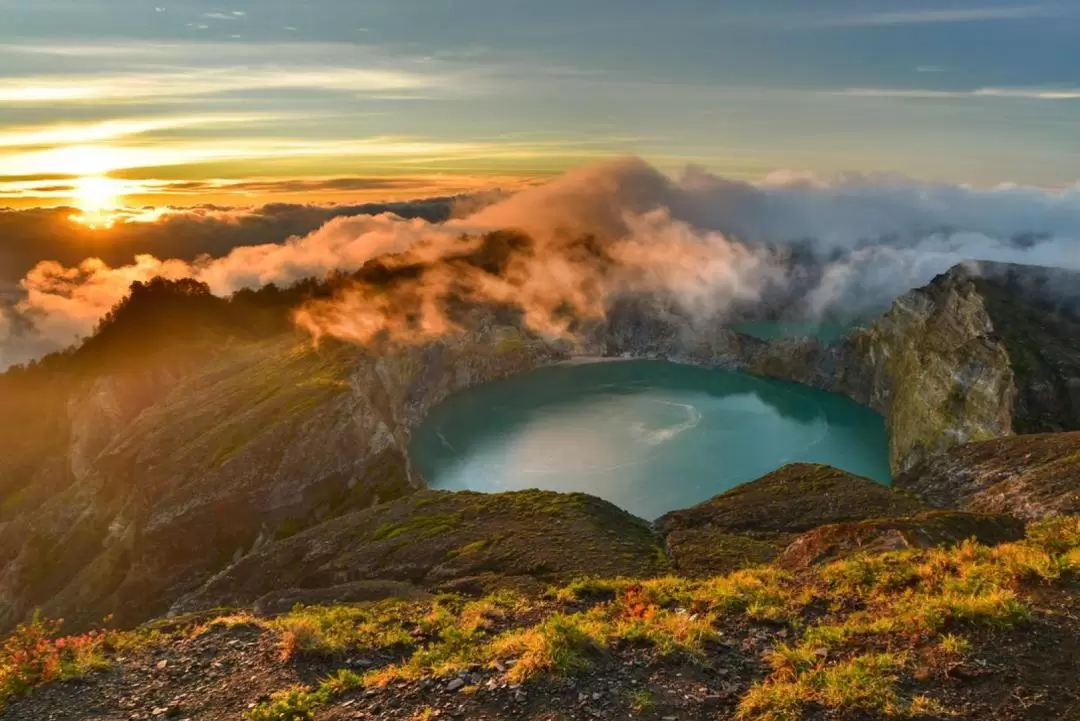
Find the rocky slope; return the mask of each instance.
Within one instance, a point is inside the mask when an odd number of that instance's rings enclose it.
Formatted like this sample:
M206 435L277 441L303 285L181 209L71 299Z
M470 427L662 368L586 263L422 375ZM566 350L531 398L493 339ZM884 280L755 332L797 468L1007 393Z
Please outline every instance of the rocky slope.
M994 547L969 543L944 549L869 547L865 553L792 573L765 567L696 580L678 578L583 580L538 596L504 591L485 597L444 596L295 609L271 619L238 612L185 617L131 631L46 641L35 626L21 630L22 666L6 664L10 640L0 654L0 716L15 721L198 719L202 721L321 721L458 718L494 720L641 719L647 721L737 719L744 721L911 718L1025 721L1080 719L1080 697L1074 680L1080 671L1080 520L1074 517L1028 526L1026 539ZM29 684L28 693L10 693L20 683Z
M933 505L944 508L957 508L981 512L1007 513L1019 518L1034 519L1057 515L1080 514L1080 433L1067 433L1018 436L960 446L930 460L898 478L896 486L921 497Z
M792 464L752 482L746 483L692 508L668 513L656 522L657 529L664 536L673 560L680 573L697 576L709 576L760 563L771 562L803 532L829 524L885 517L908 517L928 509L924 503L867 479L829 467L810 464Z

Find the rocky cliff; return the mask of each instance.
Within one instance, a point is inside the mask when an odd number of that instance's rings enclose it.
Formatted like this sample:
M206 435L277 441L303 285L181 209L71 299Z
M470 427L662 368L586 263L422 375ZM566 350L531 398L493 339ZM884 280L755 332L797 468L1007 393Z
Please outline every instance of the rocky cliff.
M1080 287L1080 273L991 263L957 266L928 284L897 299L887 313L836 344L825 346L812 340L730 344L736 367L841 393L885 415L890 442L890 462L897 475L958 445L1022 433L1080 429L1077 392L1080 387L1080 314L1066 301L1068 288Z

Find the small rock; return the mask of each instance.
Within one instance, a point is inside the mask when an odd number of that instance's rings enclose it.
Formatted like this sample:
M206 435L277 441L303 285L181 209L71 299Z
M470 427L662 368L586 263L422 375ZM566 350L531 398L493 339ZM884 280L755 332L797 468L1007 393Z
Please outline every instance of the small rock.
M156 668L159 670L164 670L168 665L168 661L164 659L158 662L157 661Z
M459 677L450 681L447 685L446 690L450 692L458 691L466 685L465 680Z
M500 661L496 660L493 665L496 670L501 673L505 673L507 669L506 665Z
M513 698L518 703L524 703L527 698L526 693L519 688L515 690Z

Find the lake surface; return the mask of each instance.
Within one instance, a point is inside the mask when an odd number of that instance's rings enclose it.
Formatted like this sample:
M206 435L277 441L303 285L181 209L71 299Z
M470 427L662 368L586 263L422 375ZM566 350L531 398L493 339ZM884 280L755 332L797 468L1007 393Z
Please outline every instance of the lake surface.
M812 323L800 321L762 321L745 323L732 326L732 330L765 340L770 340L794 338L813 338L825 343L830 343L840 340L857 328L858 324L824 323Z
M643 518L653 519L668 511L688 507L794 461L827 463L887 484L890 480L883 417L845 398L806 387L737 373L649 361L628 361L555 366L485 384L455 395L434 409L412 436L411 454L414 463L433 488L495 492L536 488L565 492L580 491L599 496Z

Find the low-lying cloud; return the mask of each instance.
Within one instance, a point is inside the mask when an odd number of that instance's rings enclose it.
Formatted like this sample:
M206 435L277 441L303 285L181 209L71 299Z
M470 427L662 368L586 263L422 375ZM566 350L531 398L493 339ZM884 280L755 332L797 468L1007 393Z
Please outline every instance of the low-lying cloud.
M340 213L307 235L242 245L201 257L146 253L125 264L102 260L39 263L19 280L16 305L0 317L0 364L15 362L48 346L59 347L90 331L97 319L125 294L130 282L155 276L199 278L220 294L273 282L283 284L336 269L357 269L373 258L408 251L405 256L384 259L389 265L410 263L422 269L394 285L393 294L359 282L332 300L310 304L298 313L298 320L315 334L330 334L363 342L386 330L424 335L443 333L454 326L446 310L447 296L517 305L530 325L546 333L567 333L570 318L601 316L616 295L639 292L660 293L692 318L713 319L756 310L803 320L848 320L881 311L892 299L966 259L978 259L1080 268L1080 187L1056 192L1010 185L986 190L947 184L928 184L891 176L846 175L827 179L791 172L776 173L758 184L735 181L691 167L674 181L637 158L622 158L574 170L546 184L452 215L445 200L434 213ZM483 234L503 229L517 229L529 239L503 249L497 273L459 258L483 251ZM206 218L182 216L166 223L206 223ZM205 238L214 240L224 224L217 218ZM257 238L258 222L246 230Z

